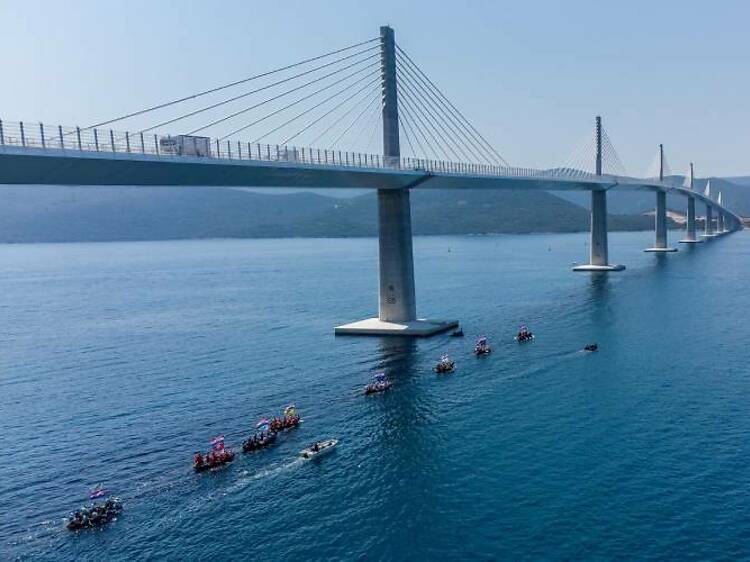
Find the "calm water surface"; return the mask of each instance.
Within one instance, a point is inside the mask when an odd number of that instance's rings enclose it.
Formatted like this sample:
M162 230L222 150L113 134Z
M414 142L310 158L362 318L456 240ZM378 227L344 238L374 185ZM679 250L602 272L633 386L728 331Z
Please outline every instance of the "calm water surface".
M418 304L421 315L460 319L468 337L462 340L442 336L418 341L333 336L332 327L376 312L376 239L217 241L0 246L0 505L0 559L69 560L209 560L494 559L733 559L750 557L750 373L748 369L750 234L740 233L667 256L641 253L652 233L611 234L610 254L629 269L606 277L570 273L570 264L586 256L586 234L419 238L415 240ZM271 450L239 458L224 470L196 476L190 468L191 454L219 432L237 446L260 416L274 414L290 400L299 406L305 422ZM63 517L82 502L89 487L101 481L126 500L125 513L107 529L75 535L65 531ZM319 463L295 461L297 451L316 438L339 437L339 449ZM396 383L385 396L363 397L361 388L377 370L386 370ZM457 360L457 373L439 378L430 368L443 351ZM495 352L481 359L471 355L474 336L487 334ZM519 347L512 334L525 321L537 334L536 342ZM577 351L594 340L602 351L588 356Z

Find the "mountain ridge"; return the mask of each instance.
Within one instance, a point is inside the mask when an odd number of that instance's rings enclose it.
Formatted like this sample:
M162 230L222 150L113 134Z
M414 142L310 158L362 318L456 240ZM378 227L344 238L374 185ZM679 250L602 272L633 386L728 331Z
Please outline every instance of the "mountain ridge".
M109 241L215 238L352 237L377 235L377 200L374 192L339 199L308 191L277 195L230 188L108 187L2 186L0 190L0 242L10 243ZM583 208L547 192L515 190L414 190L411 196L414 235L483 234L586 231L589 227L589 213ZM609 219L612 230L637 230L652 228L653 220L643 216L614 216Z

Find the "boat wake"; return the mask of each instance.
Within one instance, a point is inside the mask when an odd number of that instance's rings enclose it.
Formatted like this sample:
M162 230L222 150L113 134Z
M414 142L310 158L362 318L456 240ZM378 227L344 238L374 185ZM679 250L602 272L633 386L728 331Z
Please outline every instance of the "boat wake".
M304 459L300 458L296 458L288 462L260 469L255 471L247 470L242 470L237 481L225 489L223 495L234 493L243 489L254 481L268 477L272 477L295 468L302 464Z

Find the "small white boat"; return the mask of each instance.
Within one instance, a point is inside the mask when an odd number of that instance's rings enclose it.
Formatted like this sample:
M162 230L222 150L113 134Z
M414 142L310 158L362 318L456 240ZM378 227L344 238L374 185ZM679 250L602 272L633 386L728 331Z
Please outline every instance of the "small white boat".
M299 455L305 459L313 459L328 453L332 451L338 442L337 438L319 441L308 447L300 451Z

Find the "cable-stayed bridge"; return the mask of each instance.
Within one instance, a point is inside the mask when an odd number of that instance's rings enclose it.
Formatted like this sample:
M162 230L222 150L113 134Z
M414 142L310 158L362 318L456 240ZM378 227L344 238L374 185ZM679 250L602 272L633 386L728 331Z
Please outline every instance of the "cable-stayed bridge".
M688 202L687 227L683 243L692 244L741 228L741 218L722 205L721 194L694 192L692 167L686 179L672 176L661 144L648 178L629 176L598 116L592 133L565 164L545 169L511 167L479 131L396 42L392 28L383 26L378 37L276 69L82 127L67 127L38 123L0 121L0 185L86 185L332 188L369 188L378 190L380 268L379 317L338 327L336 333L426 335L456 326L456 322L418 320L416 310L409 192L413 189L486 189L587 190L592 193L590 263L574 268L579 271L607 272L625 269L609 262L607 232L607 191L611 189L647 189L655 192L655 245L645 251L674 252L667 242L666 193L684 195ZM696 200L705 206L705 232L699 237L696 231Z

